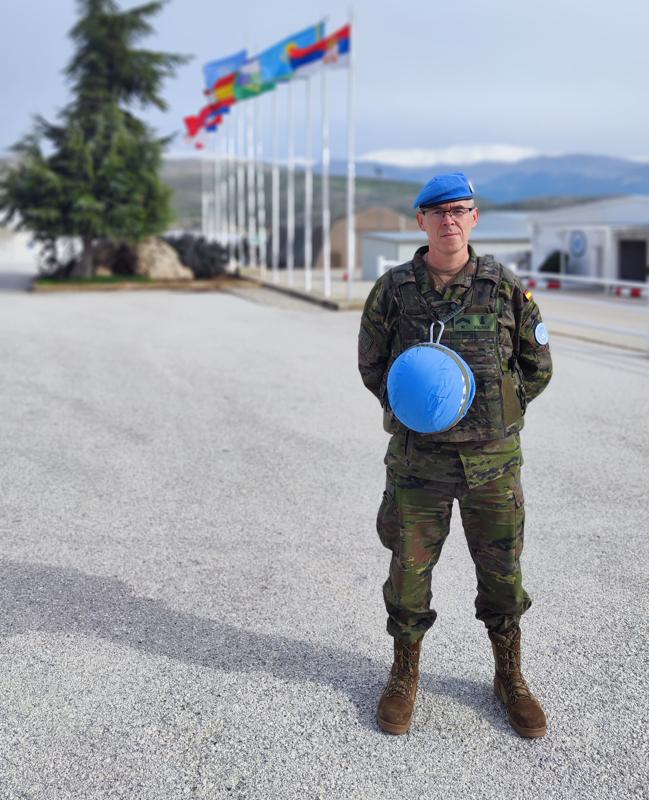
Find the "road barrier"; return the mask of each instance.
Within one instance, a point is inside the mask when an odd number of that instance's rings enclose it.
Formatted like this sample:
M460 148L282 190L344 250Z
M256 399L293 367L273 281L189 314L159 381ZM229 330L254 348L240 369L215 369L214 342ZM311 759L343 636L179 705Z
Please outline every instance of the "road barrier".
M641 300L646 298L649 287L647 283L608 279L579 275L556 274L546 275L536 272L518 272L517 274L530 288L565 289L585 287L602 288L617 297L627 297ZM643 340L649 354L649 314L646 327L644 331L616 326L562 317L547 317L548 321L568 325L638 338ZM620 310L623 314L626 306L620 306Z
M610 291L617 296L625 296L640 298L647 295L649 284L642 282L635 282L616 279L616 280L593 277L589 276L552 273L526 272L517 272L517 276L524 279L530 288L538 288L557 289L584 286L601 287Z

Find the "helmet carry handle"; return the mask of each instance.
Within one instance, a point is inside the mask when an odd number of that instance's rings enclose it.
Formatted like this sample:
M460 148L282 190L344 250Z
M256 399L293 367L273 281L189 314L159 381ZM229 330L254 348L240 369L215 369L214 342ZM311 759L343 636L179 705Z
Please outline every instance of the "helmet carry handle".
M430 329L430 344L439 344L441 338L443 334L445 326L443 321L436 320L431 323ZM439 333L435 340L435 326L439 324L440 328Z

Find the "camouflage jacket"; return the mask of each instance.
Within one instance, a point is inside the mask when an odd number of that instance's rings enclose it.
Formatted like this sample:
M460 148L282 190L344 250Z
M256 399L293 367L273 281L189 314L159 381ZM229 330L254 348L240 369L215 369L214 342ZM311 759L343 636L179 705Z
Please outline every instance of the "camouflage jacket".
M377 396L385 411L386 429L406 440L403 460L412 462L415 450L423 459L426 451L441 453L440 443L462 443L464 449L476 451L477 442L492 443L485 451L503 449L511 454L513 438L523 425L523 414L528 403L542 391L550 380L552 369L549 346L538 342L535 333L542 320L537 305L513 273L489 257L478 259L471 247L469 261L442 293L433 289L423 257L428 247L421 247L411 262L392 269L378 280L367 298L359 331L359 369L365 386ZM460 353L470 365L476 377L476 398L466 417L452 429L441 434L422 435L407 431L390 412L386 388L388 371L395 358L407 348L428 339L430 324L436 319L443 319L454 313L447 323L441 342Z

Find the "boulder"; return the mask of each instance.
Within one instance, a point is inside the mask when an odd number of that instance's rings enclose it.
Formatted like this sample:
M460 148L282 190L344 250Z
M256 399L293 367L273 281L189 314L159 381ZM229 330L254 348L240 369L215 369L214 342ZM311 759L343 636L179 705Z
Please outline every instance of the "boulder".
M165 242L160 239L152 237L137 244L134 249L136 259L135 274L148 276L155 280L193 280L193 272L181 263L175 250Z

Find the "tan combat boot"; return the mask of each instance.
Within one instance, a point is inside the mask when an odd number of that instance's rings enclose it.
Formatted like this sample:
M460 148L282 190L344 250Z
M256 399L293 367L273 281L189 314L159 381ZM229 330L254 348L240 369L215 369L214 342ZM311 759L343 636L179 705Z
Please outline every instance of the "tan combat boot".
M421 647L421 640L409 645L394 638L394 660L387 686L382 694L378 705L377 720L379 727L384 731L396 735L405 734L409 729L414 708L419 674L419 659Z
M520 644L521 632L518 627L508 635L500 635L494 632L489 632L496 664L494 683L495 694L506 706L510 723L514 730L522 737L531 738L542 737L546 732L546 718L542 708L529 689L521 672Z

